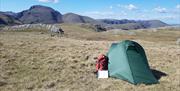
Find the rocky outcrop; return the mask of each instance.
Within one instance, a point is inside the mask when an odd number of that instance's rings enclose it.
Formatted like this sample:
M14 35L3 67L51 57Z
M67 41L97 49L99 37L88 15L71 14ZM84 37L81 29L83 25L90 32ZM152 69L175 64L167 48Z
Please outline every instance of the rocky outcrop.
M25 24L21 25L9 26L4 27L2 30L7 31L21 31L29 29L33 29L46 30L53 32L59 32L59 30L60 28L52 24Z
M91 24L87 23L84 23L80 24L81 27L94 30L94 31L99 32L107 31L107 30L104 26L97 24Z

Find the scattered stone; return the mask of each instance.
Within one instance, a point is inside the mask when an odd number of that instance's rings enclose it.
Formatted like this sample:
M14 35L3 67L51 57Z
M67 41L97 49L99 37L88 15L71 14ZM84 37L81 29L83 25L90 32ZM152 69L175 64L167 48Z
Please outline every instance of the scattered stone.
M72 70L73 69L77 68L75 66L71 66Z
M93 62L92 64L91 62L90 66L94 66Z
M176 42L177 45L180 45L180 38L178 38Z
M90 56L88 54L85 58L85 60L88 60Z
M78 61L77 60L73 60L74 63L78 63Z
M53 61L49 61L46 63L51 63L49 64L53 63Z
M55 82L49 82L46 86L46 88L51 88L55 86Z
M32 69L37 70L38 68L39 67L34 67L36 66L32 67Z
M92 58L95 60L96 60L99 58L97 57Z
M0 55L2 58L6 58L8 57L4 54Z
M151 30L153 31L151 32L155 32L159 31L155 28Z
M8 71L7 74L9 76L13 74L13 72Z
M84 63L79 66L84 67L86 66L86 65Z
M34 89L35 86L33 84L29 84L26 86L27 87L25 88L30 90Z

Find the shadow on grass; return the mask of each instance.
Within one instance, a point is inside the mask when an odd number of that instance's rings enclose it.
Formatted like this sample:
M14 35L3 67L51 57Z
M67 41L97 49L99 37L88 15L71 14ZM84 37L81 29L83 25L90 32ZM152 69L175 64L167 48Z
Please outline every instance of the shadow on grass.
M157 70L155 69L151 69L152 72L158 81L161 77L169 75L165 73Z

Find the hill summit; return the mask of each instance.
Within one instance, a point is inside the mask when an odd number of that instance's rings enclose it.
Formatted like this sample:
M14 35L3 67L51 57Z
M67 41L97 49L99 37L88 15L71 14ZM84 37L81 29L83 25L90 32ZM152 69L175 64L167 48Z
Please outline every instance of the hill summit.
M30 8L30 9L22 11L23 12L18 13L18 16L17 16L19 19L20 20L24 23L28 24L37 23L53 24L56 23L62 23L62 14L55 10L49 7L39 5L35 5L31 7Z

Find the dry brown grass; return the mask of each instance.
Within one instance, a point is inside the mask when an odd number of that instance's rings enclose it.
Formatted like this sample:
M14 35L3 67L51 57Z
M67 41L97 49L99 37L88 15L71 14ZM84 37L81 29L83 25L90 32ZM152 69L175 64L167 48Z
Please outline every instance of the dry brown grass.
M64 25L65 32L72 36L65 36L64 38L52 37L47 33L42 34L39 32L0 32L0 91L24 91L28 90L39 91L132 91L130 90L137 91L180 91L180 46L175 44L175 38L178 37L179 31L169 31L173 33L166 34L163 30L164 35L161 38L161 34L157 37L153 38L153 36L147 38L142 35L114 35L110 33L108 34L111 36L107 36L108 33L99 33L79 31L77 32L76 30L72 31L69 27ZM159 79L160 83L152 85L133 85L127 82L117 79L110 78L106 79L97 79L95 74L93 73L95 69L95 62L94 57L101 53L106 53L112 42L116 42L111 40L120 40L125 39L133 39L142 45L146 51L150 66L154 69L158 70L167 74L167 76L164 76ZM164 36L168 36L167 41L163 40ZM80 36L80 35L84 34L84 37ZM170 34L174 33L174 36ZM76 32L73 36L74 31ZM157 40L150 40L155 39Z

